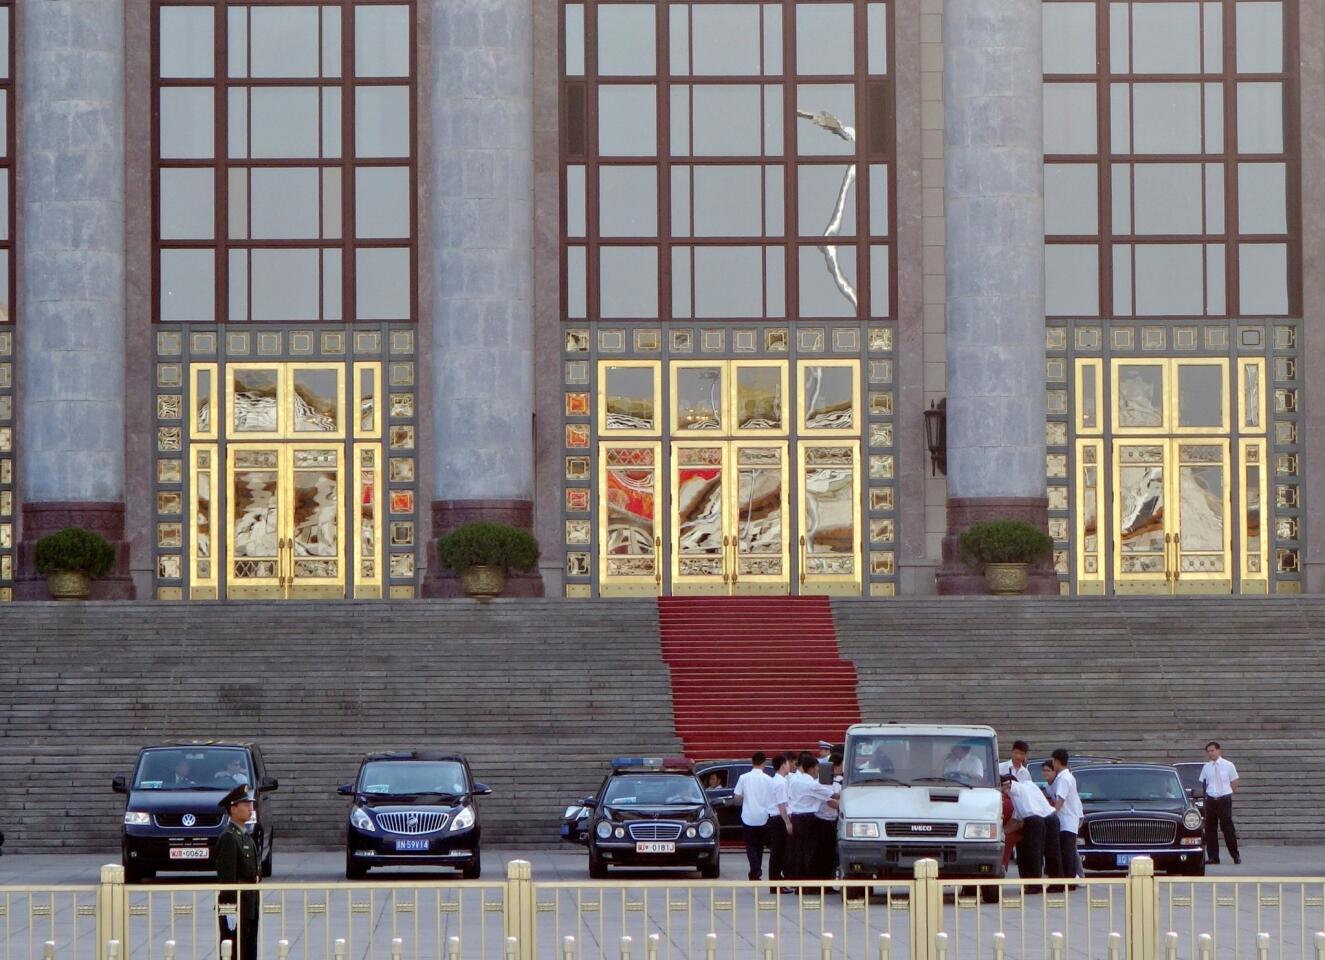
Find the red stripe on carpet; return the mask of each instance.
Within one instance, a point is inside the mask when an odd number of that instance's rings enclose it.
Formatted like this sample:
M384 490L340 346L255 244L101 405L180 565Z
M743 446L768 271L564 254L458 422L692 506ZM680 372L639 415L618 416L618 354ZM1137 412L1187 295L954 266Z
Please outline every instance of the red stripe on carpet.
M860 721L855 666L840 657L830 603L827 597L662 597L658 599L662 654L670 670L676 729L688 757L696 760L744 757L758 749L770 753L813 748L820 739L841 743L847 726Z

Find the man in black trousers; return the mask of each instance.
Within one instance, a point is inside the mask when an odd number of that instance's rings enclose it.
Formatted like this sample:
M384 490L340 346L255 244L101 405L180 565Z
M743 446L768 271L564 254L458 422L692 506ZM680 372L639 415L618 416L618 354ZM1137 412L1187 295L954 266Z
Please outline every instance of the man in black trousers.
M1205 843L1208 863L1219 865L1219 830L1223 831L1224 841L1235 865L1241 863L1238 841L1232 815L1233 797L1238 788L1239 776L1236 767L1222 756L1222 749L1218 741L1209 741L1205 749L1208 760L1198 777L1205 787L1206 797L1204 806L1205 828Z
M752 769L743 774L734 787L733 802L740 804L744 838L749 867L748 880L755 881L762 880L762 868L763 852L767 837L767 827L773 802L773 780L764 770L766 755L761 751L756 751L751 758Z

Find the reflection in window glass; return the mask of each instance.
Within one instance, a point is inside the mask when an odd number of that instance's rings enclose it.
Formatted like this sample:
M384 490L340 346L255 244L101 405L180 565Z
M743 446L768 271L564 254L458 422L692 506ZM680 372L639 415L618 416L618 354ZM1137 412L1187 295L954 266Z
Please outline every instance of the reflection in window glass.
M819 364L804 364L801 369L804 412L803 430L837 429L850 430L855 428L855 399L854 368L842 366L827 366Z
M655 385L656 369L651 367L608 366L605 373L606 385L606 428L616 430L651 430L657 425L655 405Z
M838 155L855 153L855 90L851 85L801 84L795 88L797 121L796 126L797 148L800 155Z
M677 395L675 400L678 422L673 425L675 430L723 430L723 386L722 367L716 366L701 367L683 367L676 370Z
M1195 428L1202 427L1220 427L1223 423L1224 398L1223 367L1212 365L1178 364L1178 426Z
M606 3L597 5L598 27L598 73L603 76L650 76L656 73L655 8L653 4L624 4Z
M598 149L601 156L652 156L657 153L656 138L656 88L651 85L630 85L614 84L601 86L598 91L599 103Z
M1047 154L1088 154L1096 151L1096 115L1095 88L1093 84L1052 83L1044 85L1044 149Z
M658 255L656 247L602 247L600 251L600 312L602 317L614 319L629 318L656 318L658 314Z
M854 247L840 246L802 247L799 251L799 309L802 317L851 317L856 315L856 252Z
M797 3L796 8L796 72L802 76L848 74L854 73L854 38L853 9L851 3Z
M695 315L699 318L748 318L761 316L763 311L763 248L752 246L695 247L694 295L695 299Z
M1186 244L1150 244L1135 246L1136 314L1140 316L1162 316L1166 315L1189 316L1202 314L1205 285L1203 268L1204 252L1200 245Z
M854 236L856 232L855 203L855 165L805 164L797 167L798 182L799 236Z
M1045 247L1045 302L1046 316L1096 316L1099 310L1098 248L1094 245L1075 245L1052 244Z
M657 169L652 166L604 166L599 167L600 235L606 237L652 237L657 235Z
M782 374L778 368L749 366L737 364L735 368L736 384L736 427L745 430L762 429L783 430L783 407Z

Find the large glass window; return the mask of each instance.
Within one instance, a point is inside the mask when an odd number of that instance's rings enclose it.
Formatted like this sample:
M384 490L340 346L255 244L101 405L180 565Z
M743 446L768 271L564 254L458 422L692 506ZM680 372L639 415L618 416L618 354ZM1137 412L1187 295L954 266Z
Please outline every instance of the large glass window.
M1293 286L1299 242L1292 212L1296 203L1295 162L1286 120L1296 95L1294 78L1286 69L1284 24L1293 22L1293 0L1044 0L1047 314L1052 317L1255 317L1293 314L1299 298Z
M890 202L893 139L886 3L863 0L766 3L656 1L565 3L564 98L566 316L572 320L671 320L879 318L890 316L892 301Z
M405 321L415 318L415 264L414 3L323 0L276 5L216 0L209 3L156 3L154 21L158 68L156 79L156 319L165 322Z
M16 539L14 518L16 425L15 420L15 357L16 341L14 329L15 249L15 189L14 166L15 146L14 58L16 49L13 24L14 0L0 0L0 602L12 599Z

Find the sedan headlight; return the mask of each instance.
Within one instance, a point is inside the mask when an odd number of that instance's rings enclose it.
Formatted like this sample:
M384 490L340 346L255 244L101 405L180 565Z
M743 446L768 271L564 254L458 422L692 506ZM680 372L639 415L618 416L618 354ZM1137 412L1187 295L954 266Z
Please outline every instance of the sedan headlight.
M997 823L978 822L976 823L969 823L965 826L964 839L977 839L992 840L997 838Z
M862 839L876 839L880 837L879 825L874 822L853 821L848 823L847 828L847 838Z
M450 828L452 832L470 828L474 826L476 819L474 808L471 806L465 806L454 818Z
M363 808L359 807L354 807L351 812L350 817L351 825L358 829L368 832L375 832L375 825L372 820Z
M584 812L584 808L580 806L568 806L563 816L563 819L568 820L578 820Z
M714 836L715 828L712 821L705 820L701 822L698 828L699 836L703 839L710 839Z
M1203 821L1199 812L1193 809L1187 811L1183 819L1183 824L1186 829L1191 830L1196 830L1201 828Z
M150 813L138 811L126 811L124 815L124 824L136 826L148 826L152 823Z
M596 826L595 831L598 837L605 840L610 838L612 833L612 824L606 820L601 820Z

